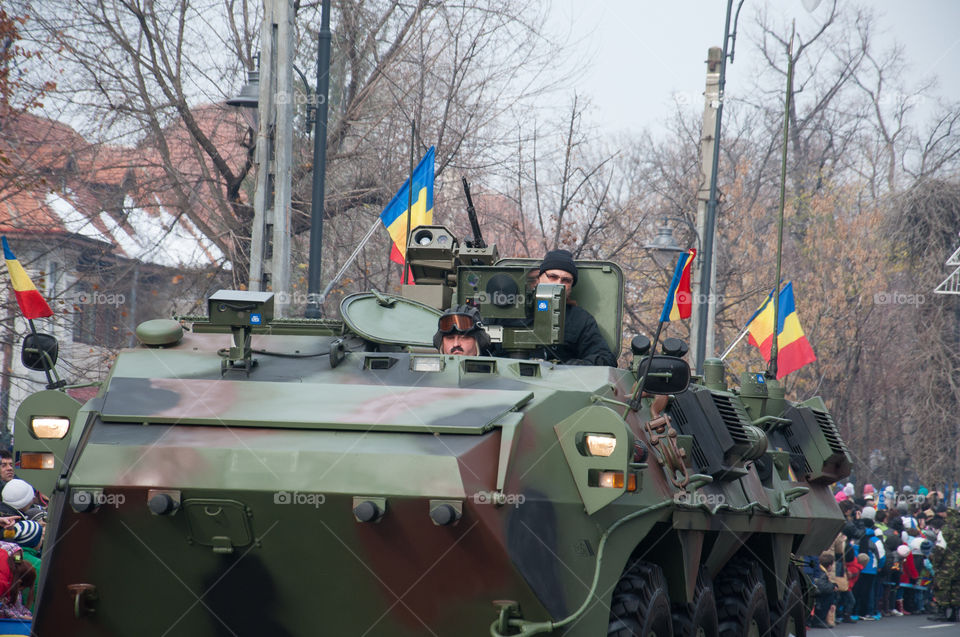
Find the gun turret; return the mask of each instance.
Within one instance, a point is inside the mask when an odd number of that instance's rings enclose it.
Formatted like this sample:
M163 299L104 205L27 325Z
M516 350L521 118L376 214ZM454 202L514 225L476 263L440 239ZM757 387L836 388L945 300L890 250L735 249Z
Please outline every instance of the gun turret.
M468 247L460 244L456 237L444 226L418 226L411 231L406 253L416 285L404 284L402 288L403 296L439 309L450 308L453 291L457 283L456 278L457 267L461 265L491 265L497 261L498 253L496 246L482 247Z
M462 182L467 203L467 212L474 238L473 241L465 241L467 248L476 248L481 249L486 248L486 244L483 240L475 208L473 204L468 182L465 177L462 177ZM472 265L480 265L478 262Z

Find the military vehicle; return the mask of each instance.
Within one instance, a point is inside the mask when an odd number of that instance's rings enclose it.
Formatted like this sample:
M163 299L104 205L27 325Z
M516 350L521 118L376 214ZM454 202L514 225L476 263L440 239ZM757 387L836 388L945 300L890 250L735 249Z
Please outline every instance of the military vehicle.
M444 227L415 228L407 250L417 283L402 298L373 291L344 297L340 320L275 318L273 293L223 290L209 298L207 316L147 321L136 329L141 346L120 353L95 398L82 405L60 387L34 393L17 411L15 436L19 475L52 497L34 627L36 635L109 636L154 635L585 635L705 635L804 635L807 585L793 557L818 553L832 541L843 519L827 485L848 475L851 459L822 400L788 402L779 383L760 374L743 374L739 388L728 387L722 361L707 360L703 377L691 380L683 342L666 338L661 355L643 335L632 339L632 362L620 368L566 365L528 358L538 345L561 339L566 301L563 285L536 285L536 261L498 258L495 247L462 244ZM574 300L594 315L613 352L619 356L624 286L621 269L610 261L580 261ZM450 356L431 348L441 308L469 302L480 308L500 356ZM55 340L29 337L22 358L33 369L49 369L57 355Z

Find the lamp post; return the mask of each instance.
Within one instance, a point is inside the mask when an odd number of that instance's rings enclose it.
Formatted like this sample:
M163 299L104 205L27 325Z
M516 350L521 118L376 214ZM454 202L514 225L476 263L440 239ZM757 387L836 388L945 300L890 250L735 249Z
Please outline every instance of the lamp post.
M319 318L323 315L319 296L322 271L322 229L324 210L325 183L326 144L328 105L331 33L329 28L330 0L323 0L322 7L321 28L318 34L317 88L319 101L316 105L313 155L314 159L312 189L311 225L308 278L308 295L305 316L309 318Z
M330 0L322 0L321 28L318 34L317 90L312 89L301 71L289 61L290 66L300 77L307 89L309 105L307 115L307 126L314 123L313 167L311 197L311 222L308 279L308 293L305 314L306 318L320 318L319 291L322 272L321 268L322 250L322 227L324 211L326 148L331 33L329 28ZM259 58L258 54L258 71L248 71L248 80L237 97L227 100L228 105L240 107L246 120L254 130L258 130L258 110L260 105L259 74ZM262 270L259 261L258 241L253 242L258 245L251 250L251 261L258 260L256 267L251 262L251 272L259 274ZM259 282L251 278L251 289L259 289ZM285 175L279 175L280 179L289 182L290 177L288 169ZM281 253L278 258L289 261L289 254ZM254 227L253 236L258 238L258 228ZM267 207L263 203L259 208ZM261 223L264 216L261 212Z
M713 270L713 257L717 212L717 184L722 118L725 84L725 75L727 59L733 60L737 24L743 0L739 1L732 34L730 29L733 0L727 0L723 46L719 61L711 55L708 61L708 68L719 66L719 75L717 85L716 115L712 141L711 163L709 169L709 190L702 233L702 248L700 268L700 284L698 310L698 320L696 333L694 359L697 374L703 375L703 364L707 355L708 327L710 331L709 340L711 346L709 355L713 357L713 317L715 313L715 303L711 303Z

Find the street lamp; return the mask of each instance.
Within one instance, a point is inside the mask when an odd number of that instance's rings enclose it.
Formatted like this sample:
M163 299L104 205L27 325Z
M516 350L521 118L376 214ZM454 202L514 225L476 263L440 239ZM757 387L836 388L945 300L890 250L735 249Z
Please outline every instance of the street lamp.
M676 261L678 255L686 251L677 243L670 225L665 222L657 228L657 235L652 242L644 245L644 248L650 251L651 255L655 262L660 268L665 269L670 268Z
M687 252L687 248L680 246L675 239L672 228L668 222L672 221L685 223L693 235L699 254L700 238L693 224L683 216L679 217L666 217L657 229L657 235L653 241L643 246L646 250L650 251L653 259L662 269L670 269L671 273L679 254Z
M241 113L245 120L252 130L258 131L259 81L259 70L249 70L247 73L248 79L237 96L227 100L226 105L237 107L241 109Z

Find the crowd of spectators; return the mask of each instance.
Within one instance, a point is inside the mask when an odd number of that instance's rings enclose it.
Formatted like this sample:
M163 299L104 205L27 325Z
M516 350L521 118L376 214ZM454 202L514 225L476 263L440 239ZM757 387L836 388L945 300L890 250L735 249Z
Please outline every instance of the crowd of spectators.
M878 491L870 484L865 484L859 494L852 483L837 485L835 497L846 521L834 542L819 555L805 557L805 569L813 585L816 602L808 623L809 628L828 628L842 622L875 621L887 617L933 612L932 620L957 622L960 609L960 511L947 506L942 493L906 486L898 493L891 485Z
M16 476L14 459L10 451L0 450L0 527L2 534L0 543L0 618L32 619L32 607L35 601L41 554L46 524L46 498L31 485Z

